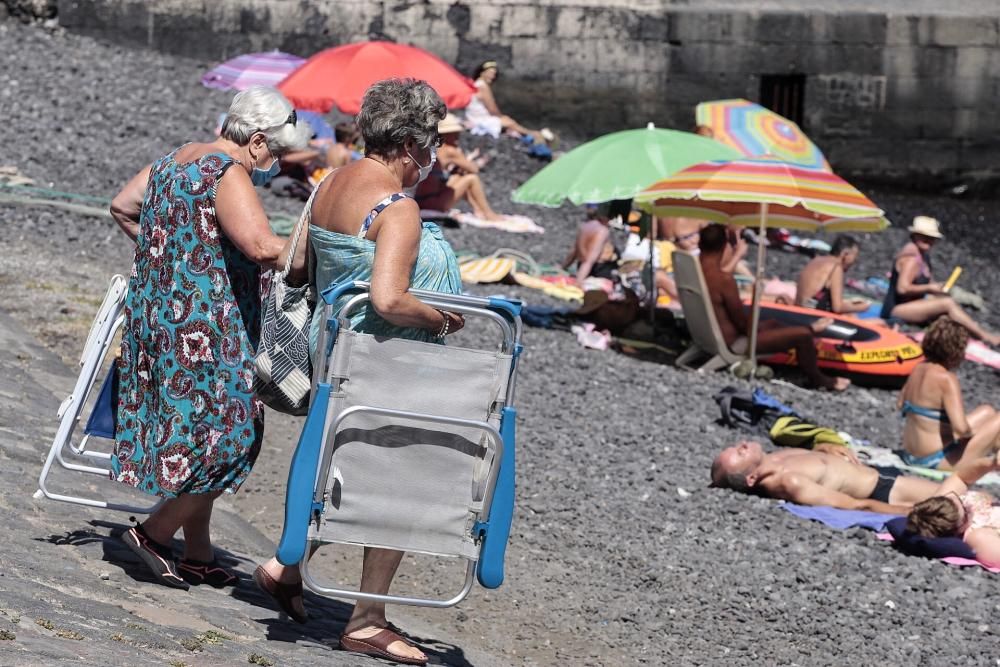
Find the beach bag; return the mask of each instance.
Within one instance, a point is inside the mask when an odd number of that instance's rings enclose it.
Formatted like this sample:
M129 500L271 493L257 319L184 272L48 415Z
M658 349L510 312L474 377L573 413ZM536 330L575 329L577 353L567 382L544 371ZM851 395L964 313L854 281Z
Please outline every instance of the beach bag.
M810 449L822 443L844 446L848 444L840 434L831 428L820 426L806 422L794 416L788 415L777 418L769 430L769 436L776 445L787 447L796 447Z
M719 406L721 413L721 421L724 425L735 428L740 428L762 435L768 435L771 428L780 417L788 415L799 417L793 410L759 388L750 391L742 390L732 386L727 386L718 392L713 398Z
M273 274L263 305L261 336L254 362L256 375L255 390L259 399L273 409L288 414L300 416L308 412L312 372L309 344L309 334L316 297L313 285L311 253L308 253L310 274L306 284L300 287L292 286L285 282L304 227L308 222L314 197L319 188L318 184L309 196L292 236L288 255L283 271Z

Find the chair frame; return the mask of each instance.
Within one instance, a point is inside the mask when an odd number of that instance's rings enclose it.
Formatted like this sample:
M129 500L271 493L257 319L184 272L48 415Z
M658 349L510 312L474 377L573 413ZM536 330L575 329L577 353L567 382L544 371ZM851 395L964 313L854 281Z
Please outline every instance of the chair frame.
M57 413L60 422L39 476L38 488L33 497L85 506L141 514L151 513L161 504L162 499L149 506L133 505L51 491L48 487L48 478L55 463L67 470L107 478L110 470L107 466L101 467L70 462L64 455L67 450L74 455L98 462L108 463L111 458L111 453L90 449L91 434L85 433L79 444L74 444L73 436L111 346L115 336L125 323L124 306L127 295L127 279L120 275L114 275L89 332L80 361L81 370L73 390L62 403Z
M351 406L334 415L330 414L330 396L339 389L339 379L328 376L329 364L338 333L351 327L348 315L369 299L367 282L356 281L333 286L323 292L325 325L320 332L317 348L321 353L314 366L310 409L289 472L284 528L276 558L285 566L300 565L304 585L317 594L330 597L437 608L451 607L464 599L471 590L475 578L485 588L497 588L504 580L503 560L512 519L514 498L515 382L518 359L521 351L520 303L503 299L448 294L422 290L410 290L411 294L430 306L490 320L498 326L502 334L501 350L511 355L511 366L498 428L487 422L369 406ZM475 428L486 435L488 445L493 451L491 470L487 476L482 508L472 530L472 537L480 541L479 557L469 560L461 590L451 598L441 599L376 594L324 585L309 573L307 543L322 543L310 536L310 527L319 528L326 500L326 484L333 453L326 441L344 419L360 412L411 420ZM352 292L360 292L348 301L335 317L332 305L342 296Z

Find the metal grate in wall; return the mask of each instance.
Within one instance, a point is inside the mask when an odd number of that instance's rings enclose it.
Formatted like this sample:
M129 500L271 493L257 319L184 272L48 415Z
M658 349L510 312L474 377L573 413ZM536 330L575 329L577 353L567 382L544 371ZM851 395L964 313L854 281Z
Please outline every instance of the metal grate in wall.
M803 127L805 99L806 76L802 74L787 74L783 75L760 75L760 104L765 107Z

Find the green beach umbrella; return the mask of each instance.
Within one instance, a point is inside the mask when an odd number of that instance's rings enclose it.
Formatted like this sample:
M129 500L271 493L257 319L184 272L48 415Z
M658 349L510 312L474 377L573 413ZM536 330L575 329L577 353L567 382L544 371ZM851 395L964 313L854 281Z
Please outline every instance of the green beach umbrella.
M647 128L621 131L603 136L581 145L550 163L513 192L511 198L514 202L559 207L565 198L577 205L632 198L650 184L688 167L709 160L735 160L743 156L738 151L719 142L692 133L655 128L651 123Z

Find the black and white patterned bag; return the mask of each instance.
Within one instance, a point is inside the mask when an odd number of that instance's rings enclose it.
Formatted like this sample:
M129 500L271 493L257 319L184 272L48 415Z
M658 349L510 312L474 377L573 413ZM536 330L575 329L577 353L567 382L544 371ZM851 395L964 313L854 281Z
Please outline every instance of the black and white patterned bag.
M309 221L313 197L320 187L318 183L309 198L294 230L288 255L283 271L273 274L263 305L261 335L254 361L256 374L255 390L259 398L272 409L292 415L304 415L308 412L312 370L309 346L309 333L316 296L311 273L305 285L298 287L288 285L286 279L304 227Z

